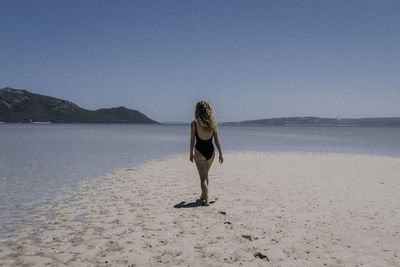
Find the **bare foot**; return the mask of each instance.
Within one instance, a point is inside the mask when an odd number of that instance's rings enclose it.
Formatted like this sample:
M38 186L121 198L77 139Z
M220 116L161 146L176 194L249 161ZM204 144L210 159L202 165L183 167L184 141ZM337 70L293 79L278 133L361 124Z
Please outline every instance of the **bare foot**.
M207 201L205 201L204 204L205 206L209 206L209 202Z

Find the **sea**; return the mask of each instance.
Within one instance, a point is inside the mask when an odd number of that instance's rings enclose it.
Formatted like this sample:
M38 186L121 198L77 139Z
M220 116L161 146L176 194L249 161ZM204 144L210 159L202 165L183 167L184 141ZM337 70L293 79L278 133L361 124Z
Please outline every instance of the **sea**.
M147 161L161 159L170 155L189 152L190 134L190 124L93 124L1 123L0 128L0 236L3 240L11 236L21 227L30 223L30 219L35 212L32 203L46 203L64 188L73 188L78 182L111 173L116 169L133 167ZM223 151L283 151L370 154L400 157L400 127L306 127L292 126L288 127L266 126L219 126L219 138Z

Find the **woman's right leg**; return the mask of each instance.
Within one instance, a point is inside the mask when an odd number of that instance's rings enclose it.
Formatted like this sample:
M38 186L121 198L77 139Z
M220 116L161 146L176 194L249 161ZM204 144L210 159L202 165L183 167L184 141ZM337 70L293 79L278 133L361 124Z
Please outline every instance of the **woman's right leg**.
M208 187L208 181L209 183L208 176L209 170L212 164L215 157L215 152L214 152L211 158L207 160L206 161L206 175L207 185Z

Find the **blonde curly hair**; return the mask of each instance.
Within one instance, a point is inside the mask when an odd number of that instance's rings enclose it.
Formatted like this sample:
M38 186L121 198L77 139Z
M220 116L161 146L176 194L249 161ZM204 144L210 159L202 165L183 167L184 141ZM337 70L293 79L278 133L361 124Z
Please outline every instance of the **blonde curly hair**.
M195 115L195 121L204 129L209 132L214 131L216 131L217 125L217 124L215 120L213 112L213 108L208 102L204 101L201 101L196 104Z

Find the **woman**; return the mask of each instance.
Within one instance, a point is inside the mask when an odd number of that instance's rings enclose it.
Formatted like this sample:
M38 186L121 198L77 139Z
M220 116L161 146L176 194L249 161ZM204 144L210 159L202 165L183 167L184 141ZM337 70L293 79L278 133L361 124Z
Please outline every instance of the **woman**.
M198 171L200 177L202 194L199 198L205 202L205 206L209 206L208 185L208 172L214 159L215 155L214 147L211 139L214 137L214 141L219 153L219 159L220 165L223 161L222 152L219 142L217 131L217 124L214 118L213 109L211 105L205 101L201 101L196 104L195 115L195 120L191 124L190 156L190 160L191 162L195 161ZM193 150L195 140L196 138L196 143L194 153Z

